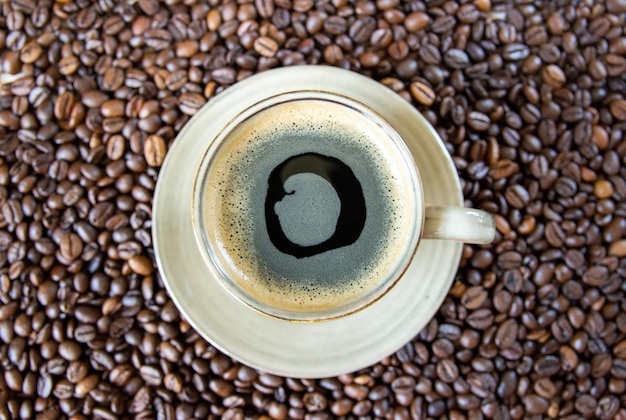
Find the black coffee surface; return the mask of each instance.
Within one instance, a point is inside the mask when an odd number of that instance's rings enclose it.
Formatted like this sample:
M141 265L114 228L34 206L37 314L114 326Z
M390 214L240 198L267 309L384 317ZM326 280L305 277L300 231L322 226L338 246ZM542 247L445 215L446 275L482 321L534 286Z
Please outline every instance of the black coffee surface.
M272 243L279 251L300 258L308 257L352 244L357 241L364 227L366 219L366 205L361 184L348 165L336 158L315 153L306 153L290 157L275 168L271 173L268 180L268 189L265 204L265 215L267 232ZM296 193L295 189L287 191L284 184L291 177L298 174L314 174L329 182L336 192L340 201L339 217L334 225L332 236L322 242L313 245L303 246L289 239L274 206L283 200L286 195L292 195ZM316 189L310 189L311 199L320 200L325 204L332 206ZM332 225L332 220L318 217L317 222ZM291 210L304 213L307 209L297 207ZM323 225L317 225L317 229L324 229Z

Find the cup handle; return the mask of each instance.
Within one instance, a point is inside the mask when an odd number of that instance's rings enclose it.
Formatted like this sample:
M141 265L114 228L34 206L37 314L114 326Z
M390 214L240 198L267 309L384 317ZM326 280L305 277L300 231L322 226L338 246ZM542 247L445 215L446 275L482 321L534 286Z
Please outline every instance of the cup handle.
M422 235L422 239L431 239L455 241L459 241L472 244L487 244L493 242L495 235L495 224L494 217L487 212L475 209L456 206L426 206L425 217L425 221Z

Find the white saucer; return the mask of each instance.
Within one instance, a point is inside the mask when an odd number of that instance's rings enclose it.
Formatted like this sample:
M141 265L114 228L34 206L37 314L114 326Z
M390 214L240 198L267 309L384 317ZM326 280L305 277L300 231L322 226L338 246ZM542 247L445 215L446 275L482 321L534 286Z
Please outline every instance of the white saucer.
M446 241L422 241L409 269L392 290L374 304L352 315L330 321L313 323L297 323L271 318L252 309L235 298L212 276L197 247L192 226L192 188L203 154L219 130L243 108L268 96L296 90L316 90L332 92L351 97L374 109L392 125L406 141L414 156L422 178L425 202L429 204L463 206L462 194L454 165L439 137L423 116L401 97L377 82L355 73L331 67L303 66L271 70L242 81L215 97L193 117L179 134L169 152L159 175L153 206L153 241L158 267L170 296L195 330L224 353L247 365L282 376L315 378L335 376L368 366L395 352L414 337L435 314L450 288L461 257L462 243Z

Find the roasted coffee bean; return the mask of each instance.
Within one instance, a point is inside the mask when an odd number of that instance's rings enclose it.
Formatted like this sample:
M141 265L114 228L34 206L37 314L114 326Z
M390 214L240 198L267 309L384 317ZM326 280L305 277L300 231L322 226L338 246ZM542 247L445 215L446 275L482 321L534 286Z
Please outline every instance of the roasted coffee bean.
M83 250L83 243L79 236L73 233L68 233L62 237L59 247L60 252L63 257L68 261L72 261L78 258L81 254Z
M166 48L171 44L172 38L171 34L167 31L163 29L149 29L143 33L144 41L146 45L157 50L162 50Z
M263 56L268 57L274 57L278 49L278 45L276 41L269 37L258 37L254 42L254 48L256 52Z
M358 19L349 27L349 36L353 39L355 43L360 44L364 43L369 40L370 37L376 28L376 23L375 19L369 16L365 16Z
M518 325L513 319L509 319L501 324L498 328L495 339L495 344L503 348L507 348L511 346L517 342Z
M434 92L431 87L423 83L419 82L413 82L410 86L410 91L413 96L417 101L423 105L430 106L435 102L436 97Z
M542 75L544 82L553 87L558 88L562 86L566 81L566 77L562 69L555 65L552 64L545 67L542 71Z
M593 266L584 272L582 279L584 283L593 286L600 286L606 283L609 279L609 272L607 268L598 264L597 266Z
M491 311L485 308L486 309L479 309L469 314L467 318L467 321L469 325L476 329L483 330L489 327L493 324L494 317Z
M519 185L514 185L506 189L505 196L508 203L513 207L517 209L524 208L530 201L530 197L528 192L523 186Z
M465 52L459 49L449 49L444 56L444 61L450 68L455 69L462 69L467 67L470 62L469 58Z
M483 286L472 286L466 290L461 299L461 303L468 309L473 310L478 308L484 303L488 296L488 293Z
M467 120L467 124L473 129L477 131L486 131L490 126L491 122L488 116L482 113L475 111L473 111L468 114Z
M271 18L274 13L275 8L274 3L274 1L270 0L255 0L255 3L256 9L260 16L264 18Z
M127 3L12 0L2 7L0 44L0 220L0 352L5 355L3 417L190 418L225 417L325 418L331 416L478 418L622 418L624 411L621 396L626 388L623 259L626 255L624 156L626 39L623 35L625 4L620 0L597 4L500 4L489 0L433 2L272 0L202 3L146 0ZM168 148L188 120L216 93L251 75L274 67L300 64L324 64L347 68L377 80L418 107L440 135L459 172L466 202L496 214L497 234L493 245L465 246L456 278L437 315L414 339L391 356L358 372L320 380L284 378L262 373L231 360L199 337L177 311L155 270L150 230L152 192Z
M96 335L96 330L94 326L89 324L84 324L86 325L81 325L77 327L74 333L74 337L77 342L83 343L87 343L95 339Z
M614 118L620 121L626 121L626 99L616 99L611 102L609 107L610 111Z
M548 400L544 398L534 394L530 394L523 397L522 400L527 413L532 414L541 414L546 413L549 406Z
M448 15L446 16L439 16L431 23L430 28L431 31L437 34L442 34L452 30L456 23L456 17Z
M534 367L535 372L541 377L546 377L554 375L558 373L561 367L561 364L559 360L556 356L545 356L540 358L535 362Z
M506 45L502 50L502 56L504 60L509 61L520 61L525 59L530 53L529 47L523 44L516 43L512 43Z
M124 72L121 68L113 67L109 67L104 74L102 80L102 89L109 91L115 91L123 85L125 76Z
M153 167L161 166L165 157L166 147L165 140L161 137L157 135L152 135L145 139L144 146L144 153L145 159L147 164Z

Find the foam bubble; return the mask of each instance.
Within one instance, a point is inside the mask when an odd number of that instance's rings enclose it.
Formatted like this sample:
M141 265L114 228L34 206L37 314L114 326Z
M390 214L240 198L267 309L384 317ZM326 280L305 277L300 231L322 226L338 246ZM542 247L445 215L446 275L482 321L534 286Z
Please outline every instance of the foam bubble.
M218 156L211 167L206 184L205 221L209 236L218 244L217 251L222 270L228 273L250 295L268 305L292 311L320 311L340 306L370 292L406 262L408 237L415 226L415 205L412 184L406 180L409 175L402 167L400 154L381 127L347 107L333 102L320 100L302 100L282 103L264 110L236 128L222 146ZM296 258L278 251L270 241L266 230L264 208L270 172L289 157L311 152L335 157L350 167L362 186L367 215L362 234L355 243L306 258ZM328 201L315 210L319 212L326 206L326 213L317 214L331 221L338 204L327 190L322 196ZM296 223L301 214L283 214L286 225ZM300 238L305 241L316 242L329 232L324 231L318 237ZM284 232L295 229L293 225Z

